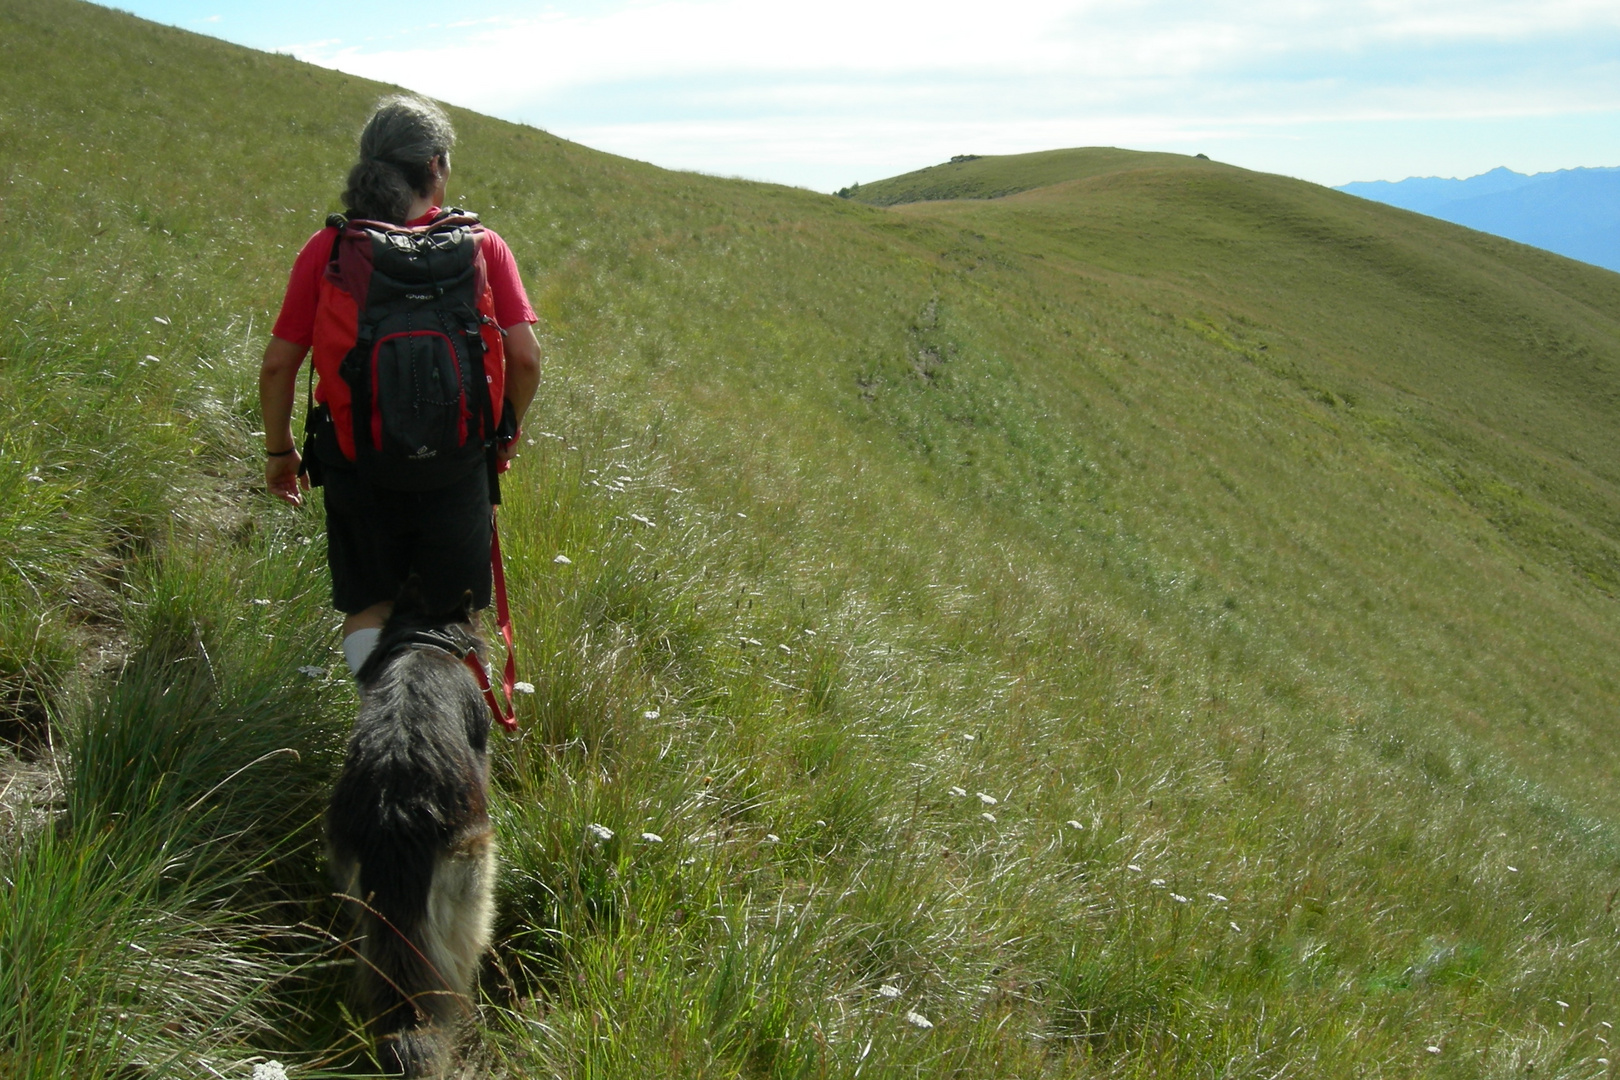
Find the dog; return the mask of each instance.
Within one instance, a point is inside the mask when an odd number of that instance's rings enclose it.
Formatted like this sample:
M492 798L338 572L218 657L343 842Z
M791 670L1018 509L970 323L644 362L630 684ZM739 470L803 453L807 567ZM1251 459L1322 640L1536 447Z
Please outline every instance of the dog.
M472 989L492 932L497 853L488 811L488 739L492 717L465 657L481 662L485 645L469 632L471 593L454 612L428 613L415 578L405 584L372 652L356 676L362 701L326 817L330 858L339 886L357 913L357 995L385 1071L410 1077L438 1076L449 1064L459 1027L473 1015Z

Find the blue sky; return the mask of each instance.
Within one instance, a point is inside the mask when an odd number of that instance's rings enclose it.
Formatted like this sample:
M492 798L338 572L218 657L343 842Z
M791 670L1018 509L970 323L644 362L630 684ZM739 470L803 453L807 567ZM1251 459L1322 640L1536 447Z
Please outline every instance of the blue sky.
M1317 0L1285 3L1272 0L666 0L390 2L119 0L116 5L143 17L404 86L462 106L533 125L597 148L671 167L782 182L824 191L915 169L964 153L995 154L1096 144L1209 155L1215 159L1328 184L1419 175L1469 176L1503 164L1525 173L1578 166L1620 165L1620 3L1615 0Z

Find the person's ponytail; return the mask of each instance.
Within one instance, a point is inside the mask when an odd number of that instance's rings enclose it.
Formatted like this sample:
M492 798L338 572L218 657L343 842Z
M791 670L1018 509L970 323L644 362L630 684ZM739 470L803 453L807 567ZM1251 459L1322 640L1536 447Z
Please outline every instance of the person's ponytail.
M414 198L414 192L400 169L391 163L374 159L362 158L351 168L342 198L349 217L403 223Z
M429 192L434 176L429 162L442 155L447 165L455 134L447 116L436 104L421 98L399 95L381 101L361 134L358 161L350 170L342 199L349 217L403 224L414 199Z

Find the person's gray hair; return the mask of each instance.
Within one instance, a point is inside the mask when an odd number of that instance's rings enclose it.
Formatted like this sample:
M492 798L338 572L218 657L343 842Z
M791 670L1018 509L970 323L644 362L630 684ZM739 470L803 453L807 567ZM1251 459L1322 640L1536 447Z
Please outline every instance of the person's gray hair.
M404 224L414 198L428 194L433 178L430 161L442 155L447 166L456 135L448 117L437 104L416 96L396 95L381 100L363 130L359 142L359 159L350 171L342 198L348 216Z

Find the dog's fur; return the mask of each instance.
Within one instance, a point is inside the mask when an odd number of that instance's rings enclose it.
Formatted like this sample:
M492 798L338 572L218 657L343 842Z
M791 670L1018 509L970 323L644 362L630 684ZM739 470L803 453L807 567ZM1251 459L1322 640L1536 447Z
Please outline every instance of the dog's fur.
M358 910L358 999L376 1038L383 1069L410 1077L438 1075L449 1063L458 1026L473 1013L471 993L481 957L490 940L494 910L495 846L487 808L489 710L466 663L438 648L408 645L412 633L469 621L470 593L460 612L428 614L413 579L402 591L370 657L357 676L363 701L327 814L330 853L339 884Z

